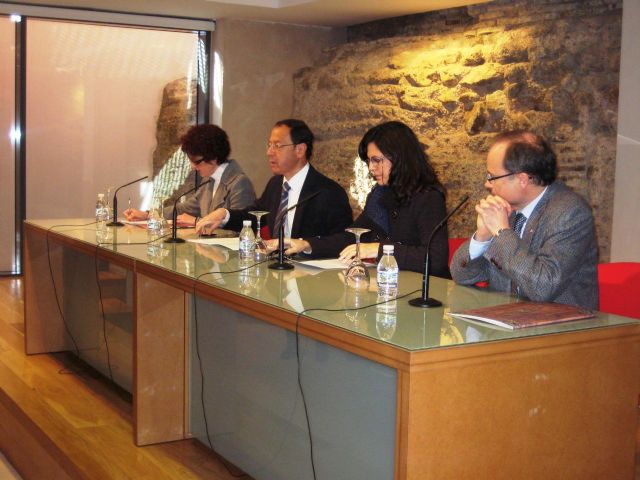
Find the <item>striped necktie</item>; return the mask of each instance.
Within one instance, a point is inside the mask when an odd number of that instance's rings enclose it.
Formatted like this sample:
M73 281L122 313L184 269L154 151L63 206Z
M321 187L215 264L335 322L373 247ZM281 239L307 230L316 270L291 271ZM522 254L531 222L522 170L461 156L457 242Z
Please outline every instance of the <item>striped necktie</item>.
M519 236L517 237L522 237L521 233L523 227L527 220L527 217L523 214L519 212L518 212L515 217L513 228L514 232Z
M521 233L524 225L527 221L527 217L522 213L518 212L515 217L513 227L512 227L517 236L520 238L522 237ZM512 294L519 296L520 294L520 289L518 285L514 281L512 284Z
M288 201L289 191L291 188L289 184L285 181L283 185L280 202L274 224L274 232L272 232L272 236L277 237L279 231L282 225L285 225L285 231L286 229L286 211L288 207Z

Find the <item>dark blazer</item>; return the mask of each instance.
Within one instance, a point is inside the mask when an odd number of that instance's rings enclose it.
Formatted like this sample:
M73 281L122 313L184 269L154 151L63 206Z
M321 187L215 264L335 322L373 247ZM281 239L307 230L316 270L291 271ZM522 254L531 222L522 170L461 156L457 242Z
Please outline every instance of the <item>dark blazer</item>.
M408 204L399 205L390 189L381 199L381 204L388 210L390 230L388 234L364 212L352 223L353 227L369 228L371 232L364 234L361 239L362 243L380 242L378 258L382 255L382 247L385 243L394 245L394 255L400 269L423 272L426 252L426 243L434 228L446 215L445 197L443 193L435 189L428 189L414 194ZM312 247L312 256L320 258L325 257L336 257L343 248L356 242L354 236L346 231L331 236L320 238L305 238ZM430 274L441 277L450 278L448 266L448 236L446 225L434 236L430 251ZM366 200L370 201L371 195Z
M519 287L520 296L536 301L547 301L575 305L590 309L598 309L597 261L598 255L593 215L590 208L584 199L557 180L550 185L527 221L522 240L511 230L502 230L499 236L494 237L487 251L479 257L471 260L469 254L469 241L462 245L453 256L451 266L453 278L456 282L466 285L488 280L490 289L511 292ZM513 223L514 213L509 221Z
M296 208L291 233L291 237L295 238L320 235L327 235L342 231L353 221L352 212L347 195L343 188L334 181L323 175L309 165L309 169L299 197L299 203L314 193L319 192L316 196ZM240 210L230 210L230 218L224 228L237 231L241 229L243 220L251 219L255 228L255 218L248 213L253 210L261 210L270 212L265 219L272 237L278 236L273 232L275 219L280 202L283 182L283 175L272 176L261 195L250 207Z

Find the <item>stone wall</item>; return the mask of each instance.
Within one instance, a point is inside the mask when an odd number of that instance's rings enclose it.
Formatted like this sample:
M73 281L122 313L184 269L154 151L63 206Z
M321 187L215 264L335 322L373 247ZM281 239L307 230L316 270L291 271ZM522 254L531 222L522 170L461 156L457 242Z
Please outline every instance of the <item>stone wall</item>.
M428 152L441 179L448 190L448 206L455 205L464 194L472 195L468 206L448 224L451 237L468 237L476 228L472 204L484 195L485 155L495 133L510 129L530 129L550 139L560 159L560 179L589 200L595 214L602 262L609 258L615 163L617 109L622 0L557 1L549 0L501 0L490 3L392 19L351 27L348 33L349 42L326 51L323 61L296 74L294 115L308 121L318 138L314 164L348 189L352 181L357 145L365 130L378 123L396 118L410 125L428 147Z
M153 153L153 176L155 177L180 146L180 138L188 129L192 125L196 123L197 86L195 81L188 83L187 78L183 77L167 84L163 90L162 99L157 122L156 132L157 146Z

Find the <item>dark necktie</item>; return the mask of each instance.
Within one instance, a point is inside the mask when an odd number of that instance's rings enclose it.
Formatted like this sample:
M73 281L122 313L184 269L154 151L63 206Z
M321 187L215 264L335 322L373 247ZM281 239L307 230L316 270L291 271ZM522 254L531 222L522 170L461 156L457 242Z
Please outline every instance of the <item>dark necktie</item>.
M288 207L288 199L289 191L291 188L289 184L285 181L283 185L280 202L274 224L274 232L272 232L272 236L277 237L279 231L282 225L286 225L286 211Z
M517 237L521 237L521 235L522 229L527 220L527 217L523 214L519 212L518 212L515 217L513 228L514 232L519 236Z

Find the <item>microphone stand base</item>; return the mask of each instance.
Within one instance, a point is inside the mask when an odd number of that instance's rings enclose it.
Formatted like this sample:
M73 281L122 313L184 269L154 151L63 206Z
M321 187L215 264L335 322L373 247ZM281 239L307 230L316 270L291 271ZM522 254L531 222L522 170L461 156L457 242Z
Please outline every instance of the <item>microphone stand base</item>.
M166 240L165 239L164 243L185 243L185 240L181 238L170 238Z
M421 297L412 299L408 302L411 306L425 308L429 308L442 306L442 302L432 298L425 299Z
M278 270L290 270L294 269L294 265L290 263L284 262L275 262L267 266L269 269Z
M119 227L124 226L124 223L118 221L116 222L111 222L107 223L106 226L115 227Z

